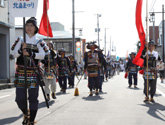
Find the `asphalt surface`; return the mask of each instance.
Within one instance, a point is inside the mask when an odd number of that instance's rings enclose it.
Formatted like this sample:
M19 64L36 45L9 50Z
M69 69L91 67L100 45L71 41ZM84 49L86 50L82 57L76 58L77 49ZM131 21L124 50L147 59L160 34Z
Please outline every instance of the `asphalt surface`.
M67 89L66 94L62 94L57 83L57 99L49 102L50 107L48 110L46 107L42 93L40 90L39 103L39 108L36 119L37 121L37 125L165 125L165 84L160 82L159 78L158 80L157 89L155 97L155 103L143 103L144 98L143 89L143 80L141 75L138 76L138 89L132 88L128 88L128 79L124 79L124 73L120 73L120 75L116 75L111 79L103 83L103 93L97 96L95 95L89 98L89 90L87 87L88 80L82 79L78 87L80 96L74 96L75 89ZM15 102L15 88L0 90L0 125L10 124L13 125L21 125L22 119L23 116L21 112L18 108ZM78 80L76 78L75 84Z

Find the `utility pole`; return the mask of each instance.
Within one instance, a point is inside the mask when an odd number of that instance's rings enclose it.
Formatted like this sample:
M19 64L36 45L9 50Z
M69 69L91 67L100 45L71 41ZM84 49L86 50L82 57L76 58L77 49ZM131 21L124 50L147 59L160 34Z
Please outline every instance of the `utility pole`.
M163 63L164 61L164 5L162 5L162 31L163 43Z
M99 37L100 28L99 27L99 17L101 17L101 14L97 14L97 26L98 38L98 45L100 49Z
M72 0L72 50L73 56L75 59L75 15L74 4L74 0Z
M105 57L106 55L106 27L105 30L105 45L104 43L105 49Z
M111 35L110 37L110 57L111 55Z

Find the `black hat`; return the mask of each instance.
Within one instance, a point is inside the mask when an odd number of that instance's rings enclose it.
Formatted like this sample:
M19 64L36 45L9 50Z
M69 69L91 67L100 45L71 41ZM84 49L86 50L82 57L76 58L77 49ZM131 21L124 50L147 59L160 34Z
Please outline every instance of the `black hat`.
M136 55L136 53L135 52L131 52L130 55Z
M65 52L65 49L64 48L60 48L62 49L58 50L58 52Z
M155 45L156 47L155 41L151 40L150 41L148 44L151 45Z
M32 23L36 28L35 34L38 33L37 20L35 17L32 17L26 21L26 25L28 23Z
M88 45L87 44L87 49L92 49L89 47L94 46L97 48L99 47L95 44L97 42L95 41L91 42L93 41L87 43Z

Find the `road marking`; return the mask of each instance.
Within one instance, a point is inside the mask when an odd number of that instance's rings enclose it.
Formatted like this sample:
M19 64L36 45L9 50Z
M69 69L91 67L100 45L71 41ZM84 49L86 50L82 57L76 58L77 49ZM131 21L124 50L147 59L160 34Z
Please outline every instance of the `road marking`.
M161 91L159 89L155 90L159 93L165 98L165 94Z
M4 95L6 96L1 96L0 99L11 96L12 95Z
M41 117L43 118L49 115L50 114L52 113L50 112L47 113Z

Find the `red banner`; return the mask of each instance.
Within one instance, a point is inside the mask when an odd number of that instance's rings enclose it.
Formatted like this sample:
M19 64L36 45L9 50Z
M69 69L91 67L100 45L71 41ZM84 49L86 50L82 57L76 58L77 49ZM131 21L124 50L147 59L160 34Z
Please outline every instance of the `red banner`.
M141 46L134 60L133 59L133 63L141 67L143 67L143 63L144 61L141 57L140 59L141 55L141 54L143 50L145 47L146 40L145 39L145 33L143 28L141 15L142 13L142 6L143 0L137 0L136 11L136 25L139 37L141 44Z
M49 20L47 13L47 12L49 8L49 0L44 0L43 7L43 13L42 18L40 24L39 30L39 34L46 36L53 37L52 30L50 25Z

